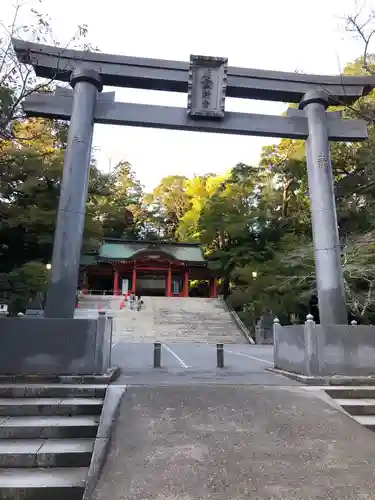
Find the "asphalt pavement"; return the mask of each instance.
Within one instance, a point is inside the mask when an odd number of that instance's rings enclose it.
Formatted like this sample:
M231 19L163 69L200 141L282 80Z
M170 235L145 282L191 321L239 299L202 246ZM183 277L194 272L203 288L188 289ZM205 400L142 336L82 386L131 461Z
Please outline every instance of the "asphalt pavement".
M273 367L273 346L267 346L239 344L232 344L224 345L224 368L217 368L217 356L216 345L201 343L197 344L177 343L162 344L161 363L161 368L157 369L153 368L153 353L154 345L150 343L131 343L119 342L113 345L112 354L112 364L121 368L122 375L116 383L148 384L160 384L221 383L263 385L294 385L293 381L280 375L266 371L267 368Z
M370 500L374 498L374 434L309 391L297 387L233 386L179 386L166 387L128 387L121 403L100 479L91 500L249 500Z

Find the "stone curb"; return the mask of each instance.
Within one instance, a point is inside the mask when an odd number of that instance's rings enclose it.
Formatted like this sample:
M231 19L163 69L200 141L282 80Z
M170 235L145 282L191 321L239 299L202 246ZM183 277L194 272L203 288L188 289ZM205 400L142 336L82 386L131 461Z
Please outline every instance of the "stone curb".
M104 465L111 436L114 424L117 418L119 407L126 390L126 385L121 386L111 385L107 389L99 425L87 478L86 485L82 500L90 500L93 492L100 477L103 465Z
M306 385L329 386L340 386L338 385L346 386L375 385L375 376L359 376L357 377L340 375L324 376L308 376L275 368L266 368L266 372L267 371L279 374Z
M53 375L35 374L31 375L27 374L12 375L0 374L0 383L49 383L82 384L109 384L117 379L121 372L120 367L112 367L105 374L79 375Z

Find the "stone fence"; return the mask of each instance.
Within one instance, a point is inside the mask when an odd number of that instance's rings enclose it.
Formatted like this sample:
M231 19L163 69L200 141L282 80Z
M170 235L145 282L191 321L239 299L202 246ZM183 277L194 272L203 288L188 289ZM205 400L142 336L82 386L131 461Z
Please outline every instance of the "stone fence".
M63 318L46 318L38 316L26 316L14 318L0 318L0 339L2 347L0 351L0 375L80 375L105 373L111 365L111 354L113 318L100 311L96 318L75 319Z
M328 376L332 375L363 376L375 374L375 326L359 325L354 321L349 325L335 325L325 326L316 324L309 314L304 325L282 326L277 318L274 321L274 364L276 368L309 376Z

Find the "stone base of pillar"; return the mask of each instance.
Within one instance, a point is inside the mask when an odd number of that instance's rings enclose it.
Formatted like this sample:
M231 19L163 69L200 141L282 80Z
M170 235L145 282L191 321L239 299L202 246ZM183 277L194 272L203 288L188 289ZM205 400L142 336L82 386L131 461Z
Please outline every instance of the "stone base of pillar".
M320 290L318 294L318 300L320 319L320 323L325 325L338 324L344 324L348 323L348 315L345 302L345 299L342 295L342 288L335 288L337 289L325 290Z
M35 374L42 376L63 374L68 375L84 375L106 373L111 364L112 325L112 318L100 314L98 318L46 318L42 316L25 316L21 318L8 318L0 319L0 326L3 344L0 354L0 374L28 375Z

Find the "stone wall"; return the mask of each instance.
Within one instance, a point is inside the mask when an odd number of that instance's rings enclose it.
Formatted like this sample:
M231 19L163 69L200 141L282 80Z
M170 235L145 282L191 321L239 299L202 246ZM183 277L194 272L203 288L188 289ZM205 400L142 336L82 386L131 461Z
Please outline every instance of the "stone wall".
M24 316L17 318L0 318L0 338L1 342L0 357L0 374L29 374L62 375L103 373L109 368L112 328L111 329L112 320L104 316L96 319L62 319Z
M341 374L350 375L364 375L375 374L375 326L365 325L334 325L326 329L320 325L316 325L315 330L317 341L318 352L319 372L323 375Z
M274 339L274 363L276 368L298 373L303 373L305 365L305 354L304 327L303 325L289 326L284 326L278 325L277 335Z
M304 325L282 326L277 321L274 325L274 358L275 368L307 375L312 375L326 376L335 375L358 376L375 375L375 326L361 325L333 325L329 326L317 325L310 318Z

